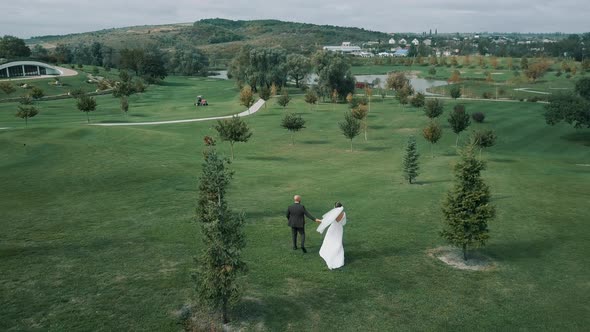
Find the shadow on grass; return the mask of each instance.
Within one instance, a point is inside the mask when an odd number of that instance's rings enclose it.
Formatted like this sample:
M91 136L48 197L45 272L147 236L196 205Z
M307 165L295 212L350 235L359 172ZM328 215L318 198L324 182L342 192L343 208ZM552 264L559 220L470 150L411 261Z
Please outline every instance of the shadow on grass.
M301 143L306 144L313 144L317 145L322 144L329 144L330 142L326 140L304 140L306 141L301 141Z
M100 123L129 123L129 121L125 120L104 120L100 121Z
M391 149L391 147L381 147L369 146L371 147L366 147L362 150L368 151L372 151L377 152L386 151Z
M183 86L192 86L191 84L179 82L161 81L159 85L164 86L174 86L178 87Z
M287 331L292 322L296 322L309 315L309 303L319 303L313 300L321 300L312 293L307 294L298 294L295 296L267 296L260 299L252 297L245 297L235 306L231 319L235 322L239 322L242 324L253 325L262 324L264 330L275 331Z
M482 249L486 254L498 261L512 262L514 261L532 259L537 259L546 256L547 253L553 250L557 243L563 243L556 238L542 238L544 239L521 240L517 240L510 242L491 243Z
M135 117L147 117L149 116L144 114L138 113L134 113L130 114L130 116Z
M577 143L590 147L590 131L578 131L580 132L576 132L561 136L562 139L568 140L568 141Z
M380 129L384 129L388 127L384 125L369 125L368 127L369 129L373 129L377 130Z
M285 161L286 159L286 158L278 156L247 156L246 159L254 160L259 161Z
M345 242L345 264L351 264L357 261L368 260L381 259L384 257L393 256L399 253L399 249L394 247L380 248L376 250L362 250L355 249L354 243L347 245Z
M503 158L491 158L493 159L489 159L489 161L500 163L513 163L517 161L513 159Z
M414 181L413 184L416 185L426 185L440 183L444 183L451 182L451 180L449 179L441 179L443 180L438 180L420 181Z

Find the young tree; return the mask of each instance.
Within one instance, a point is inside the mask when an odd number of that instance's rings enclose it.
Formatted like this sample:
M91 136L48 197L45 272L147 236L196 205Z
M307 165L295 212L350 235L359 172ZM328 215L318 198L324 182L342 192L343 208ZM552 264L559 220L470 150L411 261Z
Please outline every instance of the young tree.
M457 134L456 147L458 146L458 142L460 133L466 129L470 124L470 118L469 114L465 110L465 106L461 104L456 104L448 119L448 121L453 131L453 132Z
M361 125L360 121L354 118L351 113L347 112L345 116L344 122L339 123L340 128L344 136L350 140L350 150L352 153L353 149L352 142L354 138L360 134Z
M387 95L387 90L380 88L380 94L382 99L382 103L383 103Z
M370 112L371 107L371 100L373 92L373 90L368 86L366 86L365 89L365 94L368 98L368 112Z
M291 98L289 95L287 90L285 89L284 88L280 96L277 101L278 104L284 108L286 108L289 103L291 99Z
M461 88L459 85L455 84L451 86L450 91L450 96L454 99L460 98L461 96Z
M419 92L412 98L410 102L413 107L419 107L417 108L424 107L426 100L425 101L425 96L424 94Z
M436 99L430 99L426 101L424 108L424 112L427 117L431 119L431 120L436 118L443 114L444 109L444 105L442 101L443 100L438 99L434 98Z
M228 169L229 160L219 157L216 151L210 138L204 154L204 162L202 168L202 173L199 179L199 193L197 205L197 219L201 226L203 246L200 257L196 260L198 271L194 278L197 285L199 298L212 309L220 313L224 324L229 321L228 313L231 307L240 299L241 291L238 277L245 272L246 266L241 256L242 251L245 246L245 237L243 229L244 217L231 211L226 200L226 191L234 173Z
M449 191L442 206L442 210L445 221L444 227L440 235L452 245L462 249L464 260L467 260L467 252L470 247L475 246L483 246L489 238L488 221L495 217L495 209L490 203L490 193L489 188L481 178L480 172L485 169L485 163L475 158L471 147L467 147L462 153L461 161L455 167L455 184L453 189Z
M246 85L241 89L240 94L240 104L246 107L247 111L254 103L254 97L253 92L250 86Z
M44 92L41 88L37 87L33 87L30 94L33 99L39 99L43 97L44 96Z
M259 91L259 97L265 101L265 110L267 106L267 102L271 97L271 92L269 87L263 86Z
M405 75L403 72L394 72L389 74L386 81L386 85L387 89L393 90L397 91L401 89L405 86L410 85L410 81Z
M86 113L87 115L87 119L88 123L90 123L89 114L89 112L95 111L97 105L96 100L92 97L86 95L82 95L77 101L77 108L81 111Z
M318 99L318 95L317 94L313 89L309 89L305 95L305 102L309 104L310 106L310 110L314 109L313 108L313 105L317 103Z
M35 106L31 105L22 104L18 106L18 110L15 116L25 120L25 127L28 127L28 119L33 117L36 116L39 112L37 108Z
M348 93L346 97L346 98L347 103L349 103L352 109L354 107L352 103L353 103L354 99L355 100L353 95L352 93Z
M449 79L448 80L449 83L459 83L461 81L460 72L457 70L453 70L453 71Z
M368 126L367 122L368 110L366 106L361 104L352 109L352 115L353 117L361 122L364 133L364 138L366 142L368 140L367 133Z
M122 110L126 116L128 114L129 106L128 97L126 96L121 96L120 101L121 112Z
M472 135L471 142L472 140L472 145L479 148L479 155L481 159L482 150L485 148L491 147L495 145L497 137L493 130L484 129L482 130L474 131Z
M16 90L16 88L9 82L0 82L0 90L1 90L7 95L9 95L15 92Z
M282 119L281 126L291 132L292 144L292 145L296 144L294 142L294 133L299 131L304 128L305 128L305 121L300 115L293 113L288 113L290 114L286 114L284 118Z
M403 167L404 177L411 185L413 180L415 180L418 175L419 166L418 162L419 154L417 151L416 140L414 136L409 136L407 143L403 163Z
M431 121L423 130L423 137L428 141L431 143L431 156L434 157L434 152L433 150L434 144L438 142L438 141L442 136L442 129L439 124L433 121Z
M396 97L400 103L400 104L404 105L408 104L409 100L409 98L413 93L414 92L412 87L409 83L398 90L396 90Z
M234 144L237 142L247 142L252 135L252 133L245 122L237 116L233 116L231 119L219 120L215 127L220 137L224 141L229 141L231 149L231 155L232 161L234 158Z

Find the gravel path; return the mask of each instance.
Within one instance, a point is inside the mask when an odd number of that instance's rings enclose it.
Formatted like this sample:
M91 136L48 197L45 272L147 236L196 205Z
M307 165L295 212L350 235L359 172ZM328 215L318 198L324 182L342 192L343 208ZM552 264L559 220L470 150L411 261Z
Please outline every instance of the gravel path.
M165 121L149 122L122 123L95 123L89 125L100 126L127 126L150 125L156 125L169 124L184 123L206 121L217 120L230 118L235 115L229 115L227 116L223 116L203 118ZM256 113L263 106L265 102L263 99L260 99L246 111L237 114L238 117L242 117L250 115Z

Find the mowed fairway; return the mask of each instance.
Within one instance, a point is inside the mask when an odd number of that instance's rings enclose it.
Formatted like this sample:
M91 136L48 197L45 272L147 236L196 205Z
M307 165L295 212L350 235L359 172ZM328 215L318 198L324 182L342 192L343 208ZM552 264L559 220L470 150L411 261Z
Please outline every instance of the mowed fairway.
M286 110L302 113L307 127L295 137L296 145L290 146L290 134L279 126L284 110L271 101L267 108L246 119L254 133L250 142L236 145L236 159L230 166L235 172L228 199L231 208L246 213L247 247L243 255L250 269L244 280L244 296L232 314L233 323L248 330L290 331L527 330L586 330L590 323L590 229L588 210L590 195L590 132L561 125L550 127L544 123L542 103L467 102L467 112L485 111L486 123L470 127L496 129L498 145L482 153L489 169L482 174L490 186L498 217L490 223L491 239L482 252L495 260L498 268L489 272L458 271L427 255L427 251L445 244L438 235L442 225L441 200L453 183L452 165L456 162L455 137L445 120L454 103L446 100L443 138L435 147L435 158L430 158L430 147L419 134L427 121L421 110L400 106L391 99L372 102L367 143L358 136L352 154L338 127L347 105L322 104L312 111L297 95ZM203 135L217 136L212 122L152 126L98 127L85 125L85 115L75 109L73 99L40 103L41 113L24 129L24 121L14 117L15 103L0 103L0 127L11 127L0 132L0 330L87 331L179 331L176 313L183 305L194 303L193 258L201 250L199 225L195 221L197 183L202 161ZM170 78L168 83L132 97L129 117L119 114L117 101L110 96L98 97L99 109L91 116L93 121L153 121L230 114L241 111L232 82ZM322 238L312 223L307 226L307 255L292 250L284 212L295 193L303 195L303 203L318 218L337 200L343 201L348 217L344 238L346 265L338 271L329 271L318 254ZM411 133L418 135L421 167L418 184L408 185L402 181L401 164L404 143ZM194 111L193 100L195 94L204 94L212 105L207 111ZM218 142L218 149L229 156L229 143Z

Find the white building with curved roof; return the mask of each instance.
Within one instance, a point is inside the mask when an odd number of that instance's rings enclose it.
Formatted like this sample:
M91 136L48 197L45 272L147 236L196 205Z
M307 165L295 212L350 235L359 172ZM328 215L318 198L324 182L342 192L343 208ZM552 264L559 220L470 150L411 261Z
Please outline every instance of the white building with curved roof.
M48 75L54 75L58 76L63 75L62 71L51 65L44 63L36 61L14 61L0 65L0 79L12 78L27 77L41 76Z

